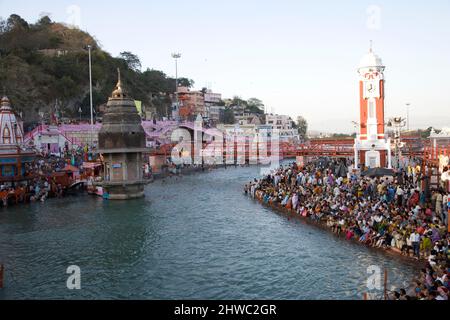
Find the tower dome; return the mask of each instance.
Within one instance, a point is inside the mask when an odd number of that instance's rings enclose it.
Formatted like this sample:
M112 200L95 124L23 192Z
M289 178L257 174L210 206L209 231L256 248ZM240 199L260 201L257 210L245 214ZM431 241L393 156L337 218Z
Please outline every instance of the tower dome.
M381 58L373 52L372 47L372 43L370 46L369 52L364 55L360 61L358 69L367 68L379 68L384 69L384 66Z

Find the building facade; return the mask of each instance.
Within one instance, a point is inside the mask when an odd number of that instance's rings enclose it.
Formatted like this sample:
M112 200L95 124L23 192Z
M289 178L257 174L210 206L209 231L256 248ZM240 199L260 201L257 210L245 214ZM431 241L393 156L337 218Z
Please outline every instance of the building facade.
M225 106L217 106L213 105L208 107L208 118L212 124L217 124L221 122L223 118L225 110Z
M299 139L298 130L293 127L293 122L292 118L286 115L266 114L266 125L271 126L272 130L277 130L279 134L280 141L287 141L292 142Z
M209 121L212 124L216 124L220 122L221 117L224 110L224 107L223 107L219 105L222 99L222 95L220 93L216 93L212 92L213 91L209 89L204 93L205 115L205 119Z
M178 87L178 98L180 104L178 112L180 118L184 120L193 120L198 115L203 117L207 117L207 112L206 112L204 96L203 92L199 91L191 91L186 87Z

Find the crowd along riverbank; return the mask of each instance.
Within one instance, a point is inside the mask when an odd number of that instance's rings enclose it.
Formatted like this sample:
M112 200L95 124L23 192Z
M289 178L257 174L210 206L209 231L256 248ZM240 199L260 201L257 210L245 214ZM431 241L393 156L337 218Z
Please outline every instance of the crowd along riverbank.
M391 299L429 299L448 300L448 234L442 208L442 203L435 203L435 210L431 210L429 202L420 203L420 192L417 181L407 179L400 185L396 179L386 177L373 179L362 178L350 172L346 177L335 176L334 169L339 167L339 163L318 161L299 168L295 163L283 167L260 179L245 185L244 192L262 204L289 216L298 218L330 231L347 240L357 242L381 250L398 257L417 260L424 268L419 276L410 275L413 283L408 292L404 289L392 293ZM442 192L436 189L435 193Z

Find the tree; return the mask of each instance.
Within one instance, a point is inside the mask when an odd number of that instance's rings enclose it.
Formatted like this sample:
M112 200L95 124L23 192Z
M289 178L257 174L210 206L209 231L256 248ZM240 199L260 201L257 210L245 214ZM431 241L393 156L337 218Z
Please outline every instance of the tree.
M429 127L425 130L419 129L417 132L417 134L419 134L421 138L426 139L430 137L431 133L433 130L433 128L436 133L440 133L441 131L442 130L434 129L433 127Z
M6 22L1 16L0 18L0 35L4 33L6 28Z
M139 57L131 52L126 51L120 53L120 58L124 60L129 68L134 71L139 73L142 67Z
M29 29L29 24L23 18L16 14L11 14L6 23L6 32L8 32L17 29Z
M181 86L191 88L193 87L195 83L192 79L184 78L178 78L178 85Z
M48 15L43 16L37 23L37 26L42 27L46 27L50 26L53 22L52 21Z
M235 122L235 118L233 110L227 107L228 108L225 108L223 115L223 123L226 124L234 124Z
M248 106L247 101L242 99L242 98L238 96L234 96L231 101L231 105L236 106L244 107L244 108Z
M297 119L297 126L299 135L301 139L306 140L307 136L308 125L307 121L304 117L300 116Z
M170 87L171 83L167 80L166 74L161 71L148 69L142 73L142 77L146 87L153 94L165 93L165 94L173 92L175 86L173 82L173 87Z
M250 98L247 102L248 107L250 107L255 109L257 108L263 111L264 111L264 106L263 102L259 99L255 98Z

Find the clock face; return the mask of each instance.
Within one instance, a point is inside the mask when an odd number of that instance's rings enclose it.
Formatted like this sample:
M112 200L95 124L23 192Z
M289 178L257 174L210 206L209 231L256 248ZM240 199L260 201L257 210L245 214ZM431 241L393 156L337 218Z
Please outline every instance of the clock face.
M379 97L379 93L378 84L376 81L369 81L365 82L365 88L364 92L365 98L368 98L373 97L377 98Z

